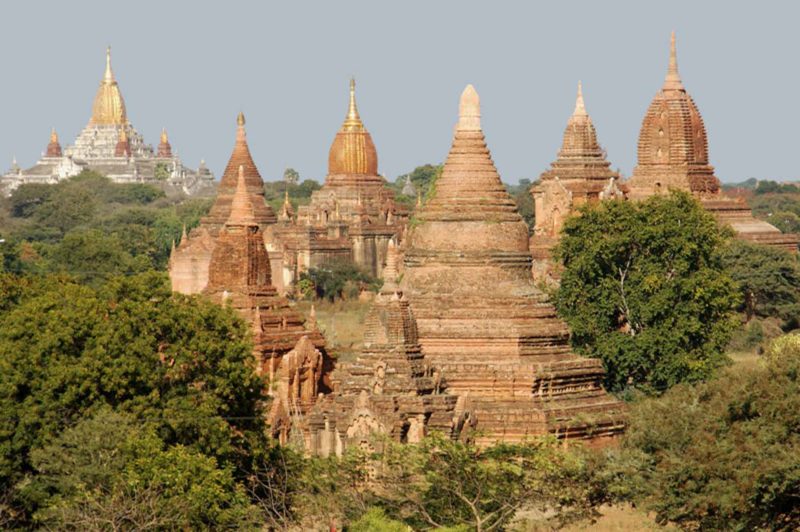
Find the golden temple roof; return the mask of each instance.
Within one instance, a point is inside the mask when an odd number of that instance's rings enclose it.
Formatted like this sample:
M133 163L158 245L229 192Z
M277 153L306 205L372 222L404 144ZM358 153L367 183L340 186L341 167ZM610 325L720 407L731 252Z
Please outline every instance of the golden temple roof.
M355 96L355 79L350 80L350 94L348 110L346 117L330 148L328 175L377 175L377 153L371 137L365 127L358 113Z
M90 125L124 125L128 123L124 100L122 96L117 82L114 76L111 66L111 48L108 46L106 56L106 65L104 74L94 100L92 112L92 116L90 120Z

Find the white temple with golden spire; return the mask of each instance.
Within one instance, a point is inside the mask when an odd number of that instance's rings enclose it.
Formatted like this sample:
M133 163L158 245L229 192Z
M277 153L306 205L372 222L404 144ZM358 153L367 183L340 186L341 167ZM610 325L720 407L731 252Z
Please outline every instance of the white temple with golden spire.
M203 165L197 170L186 168L172 150L163 149L166 131L162 129L161 148L156 152L133 127L129 120L124 99L112 68L111 50L107 47L105 69L95 96L89 121L72 145L65 147L62 155L53 157L52 140L45 155L32 167L24 170L15 168L0 177L0 190L9 193L23 183L55 183L78 174L86 169L95 171L118 183L142 182L162 186L168 193L181 193L189 195L214 193L215 185L213 174ZM124 151L117 148L121 141L128 144Z

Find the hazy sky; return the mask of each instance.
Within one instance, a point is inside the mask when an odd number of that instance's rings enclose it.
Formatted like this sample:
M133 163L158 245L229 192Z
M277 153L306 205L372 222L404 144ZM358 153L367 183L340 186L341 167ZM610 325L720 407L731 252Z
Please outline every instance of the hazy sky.
M711 161L723 182L751 178L797 179L800 172L797 145L800 135L798 10L791 3L684 1L579 2L425 1L216 2L110 1L41 2L31 0L0 3L2 84L0 103L0 167L8 169L13 153L23 167L33 164L47 144L50 127L55 125L66 147L90 118L92 100L103 71L106 44L112 44L114 69L127 105L129 120L154 145L162 126L167 127L173 148L190 167L204 157L218 178L233 145L236 113L245 111L250 148L265 179L278 179L287 165L296 168L304 178L325 178L328 148L345 115L349 76L356 75L359 110L378 148L380 172L392 179L420 164L443 161L450 145L460 92L467 83L474 84L481 97L484 130L502 179L536 178L555 157L566 121L573 108L577 81L582 79L587 107L612 164L629 177L635 163L637 136L643 114L662 82L667 67L669 31L677 30L679 69L685 85L698 105L708 129Z

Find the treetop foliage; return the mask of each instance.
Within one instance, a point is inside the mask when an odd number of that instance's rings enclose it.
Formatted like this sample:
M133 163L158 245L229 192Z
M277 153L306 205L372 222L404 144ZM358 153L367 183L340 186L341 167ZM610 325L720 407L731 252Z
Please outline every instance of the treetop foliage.
M566 221L556 255L564 265L560 288L556 296L557 309L571 327L573 345L586 355L602 359L607 372L606 386L616 392L633 385L652 391L661 391L679 382L703 380L727 361L723 351L734 325L733 311L739 303L737 286L720 260L720 251L730 237L730 232L719 228L713 218L688 194L675 192L667 196L657 196L641 202L609 201L585 207Z

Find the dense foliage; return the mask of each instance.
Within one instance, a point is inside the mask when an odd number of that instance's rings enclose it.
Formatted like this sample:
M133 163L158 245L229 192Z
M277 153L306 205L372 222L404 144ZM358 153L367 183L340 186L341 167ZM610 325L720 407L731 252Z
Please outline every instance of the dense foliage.
M5 518L24 521L36 515L51 515L48 509L71 496L36 480L42 474L52 474L60 468L41 450L57 444L60 433L109 409L128 417L143 430L130 438L151 445L140 454L129 448L131 465L146 454L148 460L165 460L158 453L185 460L174 467L186 467L228 486L227 472L234 468L240 479L250 467L257 450L264 447L262 413L262 381L254 373L247 328L231 310L171 292L164 274L153 273L126 278L116 278L97 290L60 278L23 278L6 275L0 277L0 490L7 505L2 512ZM79 437L87 431L79 430L63 437ZM156 480L149 477L141 481L149 485ZM173 488L158 483L160 490ZM128 445L124 439L113 445ZM198 491L185 485L181 490Z
M289 176L284 175L284 181L265 182L264 187L265 197L267 202L271 207L275 213L279 213L284 202L286 192L288 192L290 200L295 211L299 205L307 205L310 201L312 192L320 189L321 185L316 181L311 179L307 179L298 184L299 175L290 174ZM291 171L297 173L293 169L289 168L285 172Z
M766 318L775 317L781 319L785 328L797 328L800 317L800 266L797 255L775 248L757 245L739 240L732 240L722 251L722 262L741 289L740 310L744 312L748 321L754 317Z
M556 299L558 310L572 328L574 346L589 356L601 358L607 371L607 387L616 391L635 385L651 391L661 391L679 382L703 380L727 360L723 352L733 327L732 312L738 304L738 289L720 260L720 251L729 237L690 195L676 192L668 196L654 197L642 202L609 201L581 209L580 214L567 220L562 233L562 241L556 252L565 267Z
M776 340L763 365L753 367L733 367L708 383L677 386L658 399L650 399L634 405L631 412L631 423L622 451L607 469L616 471L617 493L644 505L656 513L660 523L672 522L688 530L797 530L800 525L800 378L800 336L786 336Z
M409 173L398 176L394 182L393 187L398 195L406 183L406 179L410 176L412 183L422 198L428 198L436 180L440 175L443 169L443 165L426 164L417 167ZM417 199L415 198L407 198L408 203Z
M182 227L195 225L210 206L210 200L192 200L168 199L160 189L144 184L116 184L93 172L85 171L80 175L53 185L27 184L21 186L0 205L0 219L6 218L0 230L0 238L6 241L0 245L3 271L18 272L60 272L73 274L83 281L98 286L113 274L130 274L165 268L173 241L180 238Z
M382 282L352 263L341 261L309 269L301 273L297 285L301 296L306 297L313 296L331 301L344 298L355 299L364 290L378 291Z
M518 211L529 228L529 233L532 235L535 223L535 212L533 198L530 191L533 184L528 178L519 179L518 185L512 185L506 184L506 188L516 203Z
M789 189L781 192L763 193L755 195L749 199L749 203L753 210L754 215L769 222L782 231L786 233L800 233L800 190L793 186L795 190Z

